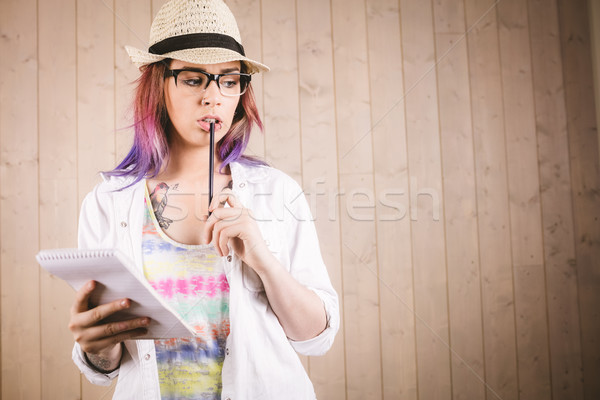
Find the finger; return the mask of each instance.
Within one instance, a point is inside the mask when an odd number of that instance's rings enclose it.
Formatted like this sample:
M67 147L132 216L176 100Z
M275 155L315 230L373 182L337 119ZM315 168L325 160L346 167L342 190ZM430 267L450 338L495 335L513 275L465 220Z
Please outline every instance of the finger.
M218 220L218 218L212 213L208 218L205 223L202 233L202 237L204 238L204 244L208 244L212 242L213 236L213 231L214 225Z
M83 285L76 293L76 296L73 304L71 308L71 315L87 311L89 308L89 298L94 289L96 285L95 281L91 280Z
M235 232L239 230L239 226L237 229L235 223L223 220L219 220L215 225L213 232L213 239L211 243L215 248L217 252L220 256L226 256L229 252L229 248L228 244L230 239L236 236Z
M82 350L87 353L92 354L96 354L105 349L109 347L127 340L137 337L146 335L148 331L147 328L136 328L138 329L131 330L112 336L96 341L85 343L81 346Z
M219 237L218 246L221 253L221 257L229 253L229 249L228 245L229 241L232 237L236 237L238 233L236 231L234 226L229 226L229 227L221 229Z
M230 194L228 193L232 193L231 189L225 188L218 194L214 196L213 197L209 206L208 210L211 211L211 212L221 204L225 205L226 197Z
M243 214L243 209L237 208L225 208L219 207L214 210L205 223L202 234L204 238L204 243L207 244L213 242L215 236L214 232L216 222L217 223L224 220L231 221L235 221Z
M216 209L220 207L222 208L227 203L232 207L240 207L241 205L235 194L230 188L226 188L218 194L220 195L214 197L208 210L212 212Z
M85 327L96 325L101 321L107 317L119 311L126 309L130 307L130 299L120 299L109 303L100 305L82 313L82 317L81 325Z
M85 339L89 342L104 340L106 338L115 336L123 333L141 328L147 328L150 323L150 318L146 317L142 317L124 321L108 323L91 327L86 330Z
M240 201L236 195L232 192L231 195L228 196L226 200L230 207L237 208L243 208L241 201ZM223 205L224 207L224 202Z
M219 207L213 211L211 217L213 221L217 222L220 220L231 221L235 221L239 219L246 211L246 209L237 207L235 208L225 208Z
M213 228L210 233L211 235L211 239L209 243L213 245L219 256L222 256L222 253L220 252L220 248L219 244L221 231L221 221L215 221L213 227Z

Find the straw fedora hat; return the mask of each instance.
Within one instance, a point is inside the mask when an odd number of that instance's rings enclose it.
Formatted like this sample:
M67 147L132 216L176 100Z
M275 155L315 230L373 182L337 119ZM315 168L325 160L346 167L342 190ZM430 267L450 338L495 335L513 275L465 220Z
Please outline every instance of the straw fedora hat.
M246 57L235 17L225 3L221 0L171 0L163 5L156 16L151 26L148 52L126 45L126 50L134 64L140 68L146 65L165 59L170 58L197 64L213 64L234 61L241 61L245 63L248 69L247 73L253 73L269 71L269 67Z

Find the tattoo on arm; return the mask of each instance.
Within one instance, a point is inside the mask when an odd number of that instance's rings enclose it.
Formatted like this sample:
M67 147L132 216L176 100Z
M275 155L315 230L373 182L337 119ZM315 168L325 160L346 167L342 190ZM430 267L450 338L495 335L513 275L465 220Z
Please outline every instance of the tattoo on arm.
M162 229L168 229L173 220L166 218L163 214L168 202L168 192L171 190L177 190L178 186L178 183L173 186L174 187L170 187L164 182L160 182L154 189L150 195L150 199L152 204L153 210L159 224Z
M105 358L95 354L84 353L86 359L89 365L96 370L101 373L107 374L113 372L120 367L120 360L116 367L111 366L111 360Z

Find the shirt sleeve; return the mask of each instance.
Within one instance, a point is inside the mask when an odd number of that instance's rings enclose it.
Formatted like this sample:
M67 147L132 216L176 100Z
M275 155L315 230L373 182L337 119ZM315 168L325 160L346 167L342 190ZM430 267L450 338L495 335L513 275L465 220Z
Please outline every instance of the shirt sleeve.
M116 370L108 374L104 374L97 371L90 367L85 359L84 353L78 343L75 343L72 353L72 358L74 362L79 369L86 377L89 381L93 384L104 386L109 386L113 380L117 377L119 373L119 369Z
M322 258L316 230L311 212L302 189L293 179L289 178L290 182L286 191L287 211L286 219L289 227L288 244L290 251L290 272L295 279L316 293L322 301L326 314L327 324L325 330L314 338L302 341L295 341L290 339L290 343L298 353L311 356L325 354L331 347L340 324L338 296L330 281L326 266Z
M110 234L109 212L111 205L109 199L101 199L99 186L95 186L97 187L85 197L81 209L78 227L78 247L81 249L94 249L107 247ZM98 385L106 386L110 385L112 380L118 376L119 368L109 374L104 374L92 368L87 362L83 352L79 344L75 342L72 354L72 358L75 364L91 383Z

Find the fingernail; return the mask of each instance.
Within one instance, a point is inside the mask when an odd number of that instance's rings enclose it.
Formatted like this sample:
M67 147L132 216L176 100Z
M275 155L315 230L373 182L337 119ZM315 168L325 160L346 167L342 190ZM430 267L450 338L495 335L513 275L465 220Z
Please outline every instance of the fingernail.
M150 321L148 320L150 319L146 318L141 321L142 325L148 325Z
M88 285L88 289L91 289L89 290L93 289L94 285L94 282L90 282Z
M122 300L121 302L121 306L126 307L128 304L127 300Z

